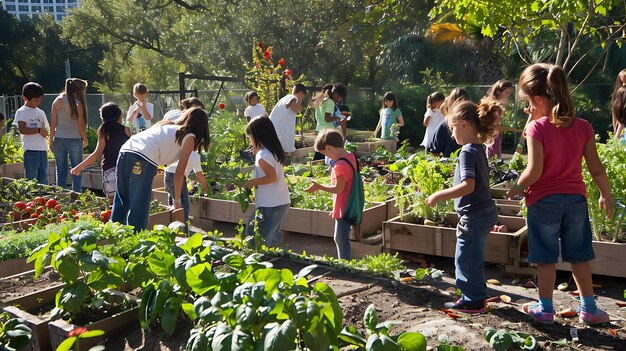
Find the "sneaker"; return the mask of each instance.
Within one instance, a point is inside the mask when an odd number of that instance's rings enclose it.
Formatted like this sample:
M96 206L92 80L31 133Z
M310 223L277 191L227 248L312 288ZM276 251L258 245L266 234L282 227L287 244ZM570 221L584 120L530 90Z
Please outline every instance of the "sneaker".
M579 321L586 324L591 325L602 324L610 322L610 318L608 314L603 310L596 308L596 312L594 314L580 310L579 313Z
M544 312L540 304L535 304L531 305L523 305L523 312L524 312L533 318L534 321L543 324L554 324L555 313L550 313Z
M455 302L444 303L445 308L456 310L463 313L472 314L476 314L485 313L487 310L485 300L473 301L464 301L460 299Z

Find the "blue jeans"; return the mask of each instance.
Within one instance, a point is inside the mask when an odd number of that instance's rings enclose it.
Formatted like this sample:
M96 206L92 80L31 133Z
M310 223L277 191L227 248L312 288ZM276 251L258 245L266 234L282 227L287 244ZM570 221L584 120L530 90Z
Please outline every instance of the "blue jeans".
M134 231L137 232L147 228L149 213L153 179L157 172L157 167L152 164L141 157L132 153L127 152L120 153L117 162L117 182L111 217L111 221L134 226Z
M56 181L57 185L66 188L67 186L67 178L69 170L68 165L68 154L71 164L71 168L75 167L82 162L82 140L73 138L61 138L55 137L51 148L54 154L56 163ZM82 175L79 176L72 176L72 190L76 192L82 192Z
M583 195L575 194L553 194L545 197L528 207L528 217L527 215L529 253L528 258L529 262L541 264L558 263L560 245L561 255L564 262L586 262L594 259L595 257L592 245L592 232L589 219L587 199Z
M187 186L186 176L183 181L180 198L184 212L184 218L186 224L189 219L189 207L190 209L189 192ZM169 172L165 172L164 179L164 185L165 189L168 193L168 203L171 207L173 205L174 195L174 173Z
M37 179L38 183L48 185L49 181L48 176L48 166L47 151L26 150L28 151L24 151L23 162L25 170L25 177L28 179Z
M279 245L281 241L281 233L284 220L287 213L290 208L290 204L286 204L274 207L259 207L251 216L246 227L245 233L247 237L253 237L247 241L250 246L254 246L254 222L256 216L257 217L259 230L265 245L269 247Z
M496 207L493 206L486 209L478 210L471 213L460 216L457 226L457 236L455 258L455 266L456 286L462 293L462 299L466 301L479 301L483 300L487 297L486 292L484 265L484 251L486 238L498 220L498 212Z
M349 260L351 255L350 246L350 240L349 238L351 229L351 225L346 220L342 219L335 219L334 240L336 244L337 250L338 258L343 259Z

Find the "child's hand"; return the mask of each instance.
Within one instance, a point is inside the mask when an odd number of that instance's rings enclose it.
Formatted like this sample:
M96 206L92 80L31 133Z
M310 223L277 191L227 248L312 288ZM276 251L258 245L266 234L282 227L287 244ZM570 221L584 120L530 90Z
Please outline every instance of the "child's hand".
M70 172L71 175L78 176L81 174L81 170L78 169L78 167L75 167L71 169Z
M430 195L425 201L425 204L430 207L434 207L437 203L439 201L437 193Z
M523 191L515 187L513 187L508 191L507 196L507 198L512 200L516 200L524 197L525 195L525 191Z
M613 217L614 213L614 208L613 203L611 198L607 199L600 195L599 204L599 206L600 210L605 209L607 212L606 218L609 219Z
M49 135L48 130L45 128L40 128L40 135L45 138Z
M312 193L318 190L319 190L319 184L317 182L313 181L312 181L310 186L306 189L304 190L307 192Z
M246 181L244 185L245 187L250 188L250 189L254 187L253 180L254 179L250 179Z

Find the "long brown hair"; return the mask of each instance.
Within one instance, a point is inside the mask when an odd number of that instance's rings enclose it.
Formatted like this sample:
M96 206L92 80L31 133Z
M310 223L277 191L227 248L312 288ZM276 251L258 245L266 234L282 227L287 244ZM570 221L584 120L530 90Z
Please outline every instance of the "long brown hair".
M315 95L311 101L311 105L314 109L315 108L319 107L325 99L330 97L331 92L333 88L333 84L325 84L320 92L319 92Z
M454 88L449 95L444 101L440 108L442 114L445 116L454 104L461 101L471 101L469 94L465 89L461 88Z
M174 124L179 126L175 135L176 144L182 145L183 140L186 135L191 133L195 135L195 140L194 151L207 151L210 143L210 136L207 113L201 107L192 107L186 110L176 121L167 120L163 120L157 123L156 126Z
M71 117L74 119L78 119L79 114L78 111L78 106L79 104L86 122L87 118L87 113L85 93L88 82L84 80L77 78L67 78L65 85L65 89L64 91L67 97L70 106L71 112Z
M520 95L524 95L530 98L537 96L541 96L549 98L551 109L549 117L550 122L558 127L570 127L574 121L575 115L575 110L567 82L567 75L560 67L550 64L534 64L524 69L520 77L519 82Z
M460 101L454 104L453 105L446 116L446 120L450 126L461 120L469 121L471 123L475 126L478 132L478 137L482 144L493 139L496 128L496 124L504 110L501 103L497 101L488 99L483 101L478 105L470 101Z
M621 70L616 79L615 85L612 97L612 114L614 118L622 124L626 124L626 69Z
M506 90L506 89L513 88L513 84L511 81L507 80L499 80L491 86L488 90L486 94L483 98L484 99L500 100L500 96L502 92Z

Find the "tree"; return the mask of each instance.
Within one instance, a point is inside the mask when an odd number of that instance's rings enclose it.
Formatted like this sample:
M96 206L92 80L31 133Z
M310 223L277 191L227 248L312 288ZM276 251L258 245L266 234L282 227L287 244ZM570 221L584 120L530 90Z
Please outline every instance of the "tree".
M502 36L504 40L504 48L514 50L525 64L535 63L539 57L542 61L549 61L564 68L570 75L576 77L581 83L588 79L602 61L612 43L619 43L624 37L623 31L626 24L623 8L618 8L614 6L621 3L614 0L579 0L575 1L559 0L509 0L505 1L495 0L437 0L438 5L431 10L431 17L438 22L447 22L452 16L463 29L473 26L479 27L483 35L491 38Z

